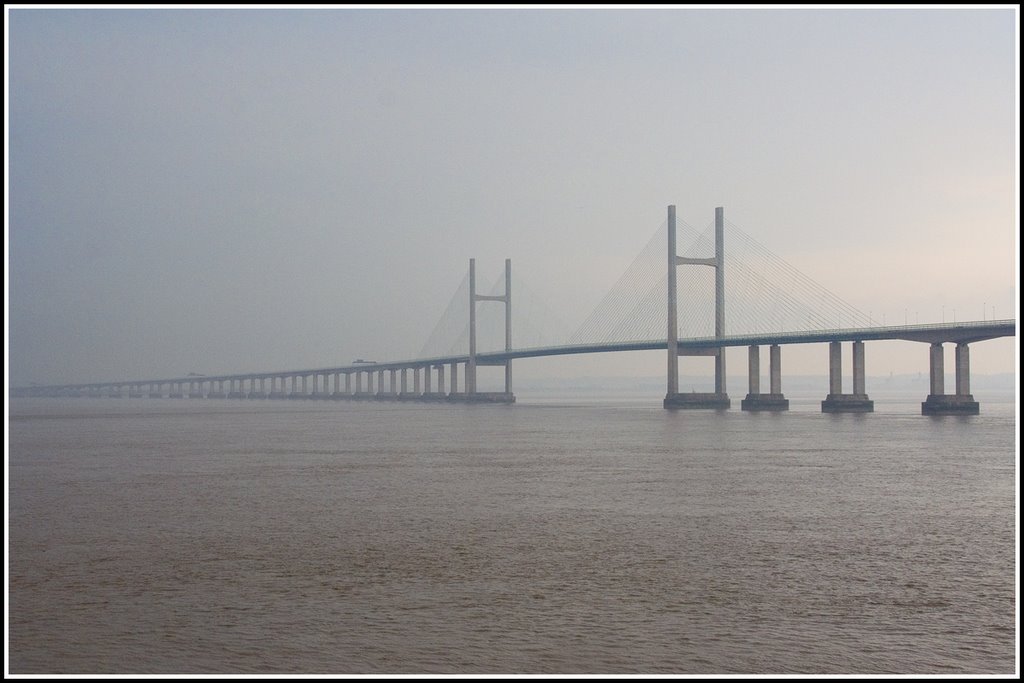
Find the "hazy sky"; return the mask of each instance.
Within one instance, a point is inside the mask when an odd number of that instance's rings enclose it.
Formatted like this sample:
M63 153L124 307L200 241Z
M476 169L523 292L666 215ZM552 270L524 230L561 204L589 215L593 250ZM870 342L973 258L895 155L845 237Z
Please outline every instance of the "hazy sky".
M676 204L680 220L703 227L722 205L729 220L852 305L890 323L1016 317L1018 270L1018 12L1006 6L983 9L173 9L4 9L7 13L7 267L9 383L19 385L326 367L362 358L408 358L419 351L475 257L482 278L496 279L505 261L573 327L595 306L665 219L666 205ZM592 375L663 372L664 353L517 362L517 377L579 372ZM926 370L927 346L895 341L868 344L868 375ZM977 373L1015 371L1016 338L972 345L972 367ZM818 345L783 352L787 372L824 372L828 348ZM730 352L730 374L743 374L745 349Z

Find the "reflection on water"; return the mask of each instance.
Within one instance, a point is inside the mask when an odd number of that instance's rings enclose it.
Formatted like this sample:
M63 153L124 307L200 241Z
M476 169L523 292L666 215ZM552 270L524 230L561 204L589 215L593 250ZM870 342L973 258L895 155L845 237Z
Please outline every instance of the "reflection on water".
M661 410L659 397L590 400L520 396L516 406L159 400L14 400L9 423L9 640L11 672L102 673L1013 673L1015 665L1015 420L1013 403L982 399L982 416L928 419L919 415L920 396L887 405L878 399L872 415L821 415L814 397L793 397L788 415Z

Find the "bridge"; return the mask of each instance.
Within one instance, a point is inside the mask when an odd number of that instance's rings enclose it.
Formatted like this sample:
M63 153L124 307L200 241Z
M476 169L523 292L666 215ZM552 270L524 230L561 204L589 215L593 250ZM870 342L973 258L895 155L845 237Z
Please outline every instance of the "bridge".
M734 225L730 231L737 255L726 258L724 208L716 208L714 224L701 232L688 227L688 251L704 256L679 256L675 205L668 208L664 237L659 232L577 331L560 342L513 347L512 264L506 259L504 277L486 294L478 292L475 259L470 259L468 273L426 346L415 360L361 361L331 367L234 374L158 378L13 388L12 395L21 397L208 398L372 400L513 403L511 361L536 357L615 352L663 350L667 352L665 409L730 409L732 402L726 389L725 348L740 346L748 347L748 391L740 406L745 411L787 411L790 405L782 390L781 348L789 344L829 343L829 391L821 403L822 412L873 412L874 405L865 388L865 341L900 340L929 344L930 383L921 414L979 414L980 408L970 391L969 344L1017 334L1015 319L881 326L785 263ZM706 393L678 392L678 357L703 355L714 359L715 391ZM504 310L502 348L478 349L478 303L499 302ZM504 369L503 391L478 391L478 368L489 366ZM693 305L683 310L683 324L691 336L680 337L679 281L677 270L692 265L683 284ZM955 344L955 392L945 392L944 344ZM852 392L842 391L842 344L852 344ZM735 285L730 310L737 310L735 330L726 333L726 269ZM760 347L769 346L769 392L761 392ZM695 273L703 267L713 270L713 280ZM713 301L695 293L713 287ZM853 325L841 325L844 316Z

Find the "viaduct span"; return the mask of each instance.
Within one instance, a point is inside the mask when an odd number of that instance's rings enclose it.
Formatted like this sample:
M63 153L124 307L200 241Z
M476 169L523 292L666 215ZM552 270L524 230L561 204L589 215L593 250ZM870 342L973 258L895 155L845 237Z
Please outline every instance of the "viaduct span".
M929 345L930 392L922 403L922 414L979 414L980 408L970 391L969 344L1017 334L1015 319L936 324L869 327L738 335L726 335L724 208L715 209L714 256L703 258L678 256L676 241L676 206L668 206L668 242L667 246L668 298L665 339L558 345L515 349L512 344L512 284L510 259L505 262L504 292L495 296L477 293L475 259L469 259L469 348L466 354L374 363L359 362L334 367L266 372L22 387L12 389L12 395L22 397L84 396L121 398L298 399L429 401L492 403L513 403L511 361L534 357L664 349L667 353L667 388L663 403L666 409L728 409L732 406L726 385L725 348L748 346L748 392L739 405L746 411L787 411L790 405L782 390L782 347L790 344L829 343L828 393L821 403L821 412L871 412L875 409L865 387L865 341L905 340ZM676 269L681 266L714 268L714 336L679 338ZM504 350L485 352L477 351L477 304L490 302L505 306ZM706 356L714 358L714 391L706 393L678 392L678 358L682 356ZM482 392L477 390L477 370L484 365L504 367L504 391ZM943 344L955 344L955 391L946 394ZM842 384L842 344L852 345L852 391L844 392ZM761 391L761 346L768 346L768 392Z

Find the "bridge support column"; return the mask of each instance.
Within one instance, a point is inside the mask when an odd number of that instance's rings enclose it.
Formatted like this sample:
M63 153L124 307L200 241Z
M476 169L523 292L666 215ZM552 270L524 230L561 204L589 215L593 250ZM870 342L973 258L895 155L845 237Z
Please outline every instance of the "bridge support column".
M515 403L515 398L511 386L511 358L497 364L505 365L504 392L478 392L477 369L479 365L476 346L476 303L480 301L497 301L505 304L505 352L512 351L511 332L511 259L505 259L505 292L501 295L478 295L476 291L475 268L475 259L470 259L469 282L470 287L469 336L469 354L465 371L465 393L459 394L457 382L457 364L452 362L452 374L451 391L448 396L448 400L491 403ZM486 365L495 365L493 360Z
M409 392L408 375L410 368L400 368L400 383L399 400L409 400L415 398L415 394ZM416 369L412 369L414 374Z
M469 324L469 356L466 369L466 393L472 396L476 394L477 365L476 352L476 318L475 307L477 299L475 280L475 259L471 258L469 266L469 295L470 299Z
M466 401L468 398L468 391L469 375L468 366L464 377L465 391L459 393L458 386L458 363L454 361L450 365L451 378L450 389L448 395L448 401Z
M948 414L975 415L980 413L980 405L974 399L970 392L969 379L969 349L967 343L957 343L955 350L955 395L943 394L943 352L941 343L931 344L930 355L930 393L922 404L922 415L943 415Z
M259 399L266 398L265 387L265 378L250 378L250 391L248 395L248 399ZM257 381L260 383L257 389Z
M741 404L741 409L747 411L770 411L777 412L789 410L789 402L781 393L780 347L776 345L770 346L770 377L771 393L765 394L760 393L760 379L759 346L749 346L748 355L749 392Z
M207 398L220 399L226 398L226 394L224 391L223 380L210 380L209 392L207 394Z
M676 213L674 204L668 207L668 329L667 334L668 366L668 385L663 407L667 409L729 409L731 404L726 388L725 347L721 346L694 355L715 355L715 391L711 393L678 393L678 355L685 355L680 351L678 343L676 266L681 265L703 265L715 268L715 338L724 338L725 330L724 238L724 207L717 207L715 211L715 256L710 258L679 257L676 252Z
M448 399L445 390L445 381L444 364L430 366L424 367L425 389L422 397L424 400L437 401L442 401ZM436 390L432 390L433 376L436 370L436 374L437 386Z
M829 347L829 393L826 398L821 404L821 411L827 413L836 413L853 412L858 413L873 412L873 401L869 399L865 391L865 376L864 345L862 341L853 341L853 376L854 394L842 394L841 343L837 341L832 341Z
M431 366L428 365L423 367L423 386L422 399L429 399L431 394Z

